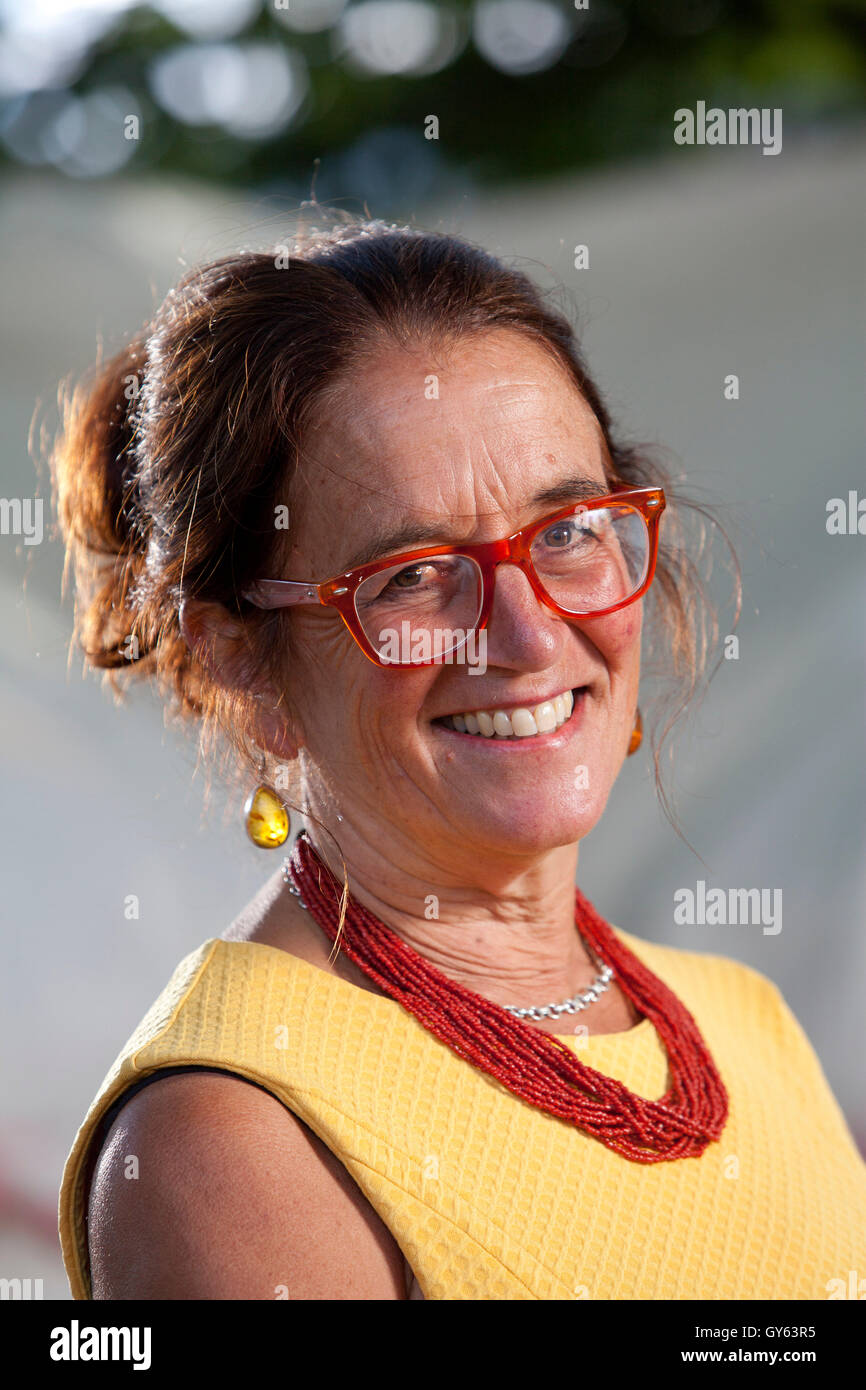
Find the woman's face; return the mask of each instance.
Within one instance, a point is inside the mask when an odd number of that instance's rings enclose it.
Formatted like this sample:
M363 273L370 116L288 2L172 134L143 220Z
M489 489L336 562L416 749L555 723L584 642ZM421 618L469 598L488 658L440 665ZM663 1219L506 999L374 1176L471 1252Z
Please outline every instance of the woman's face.
M468 664L441 664L410 669L378 668L359 650L336 612L321 606L300 607L291 613L290 693L303 745L302 760L312 809L372 837L402 837L454 867L481 852L515 859L578 841L597 823L625 755L637 703L642 610L640 601L599 620L565 621L539 602L521 570L507 563L496 570L494 603L487 631L486 672L472 675ZM322 423L311 433L291 498L293 548L283 577L323 581L359 562L411 550L411 543L388 544L388 537L414 525L432 529L429 544L497 540L581 498L580 480L607 492L601 431L589 407L559 365L531 341L514 332L500 331L460 341L443 360L424 350L387 349L346 380ZM442 724L448 715L530 708L577 690L572 717L552 731L518 739L473 735ZM575 490L545 501L537 498L575 479Z

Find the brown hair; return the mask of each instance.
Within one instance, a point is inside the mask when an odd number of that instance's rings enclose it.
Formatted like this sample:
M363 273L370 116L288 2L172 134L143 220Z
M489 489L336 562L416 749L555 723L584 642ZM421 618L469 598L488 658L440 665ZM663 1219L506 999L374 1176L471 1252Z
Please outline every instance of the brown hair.
M331 389L380 343L439 343L510 327L546 349L564 366L599 421L607 445L610 481L667 487L669 500L651 601L654 671L673 677L661 703L668 717L652 748L662 807L671 814L658 772L661 743L705 676L708 653L719 632L689 548L682 543L679 509L664 473L646 449L619 442L569 323L524 274L459 238L328 214L326 228L302 231L292 248L244 251L193 269L171 290L153 318L118 354L61 394L62 424L50 457L58 519L66 545L64 593L73 567L76 585L75 634L91 667L102 668L118 693L122 676L153 675L172 709L201 721L201 749L216 739L263 772L267 761L251 739L254 672L284 689L288 626L286 612L252 610L239 593L258 577L277 574L291 533L275 527L275 508L287 505L290 483L302 456L305 430ZM190 651L179 628L179 603L186 595L214 601L243 616L249 647L250 690L220 688Z

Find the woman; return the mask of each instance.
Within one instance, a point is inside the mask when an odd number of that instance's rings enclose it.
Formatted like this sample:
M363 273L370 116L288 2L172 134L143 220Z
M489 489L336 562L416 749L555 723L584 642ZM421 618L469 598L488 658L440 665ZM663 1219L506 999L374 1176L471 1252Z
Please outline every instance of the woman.
M199 721L207 744L225 734L262 785L247 807L247 830L261 845L286 839L285 802L303 807L305 827L291 854L238 919L184 960L109 1072L78 1134L64 1173L59 1216L64 1255L75 1298L550 1299L827 1298L831 1281L866 1263L866 1170L810 1045L773 984L739 962L655 945L604 921L574 888L580 840L597 824L624 758L640 744L639 689L644 602L656 599L657 630L689 692L697 681L698 603L657 472L617 441L567 324L523 277L458 239L367 223L310 232L288 256L243 253L189 273L136 340L73 395L54 457L59 512L78 580L78 634L94 666L153 673L176 707Z

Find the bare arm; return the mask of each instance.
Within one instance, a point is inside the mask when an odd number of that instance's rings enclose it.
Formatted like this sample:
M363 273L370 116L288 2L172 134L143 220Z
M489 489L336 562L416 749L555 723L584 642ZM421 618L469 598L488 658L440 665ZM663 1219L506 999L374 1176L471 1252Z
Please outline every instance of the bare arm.
M404 1261L398 1245L344 1168L323 1143L273 1096L236 1078L206 1073L164 1077L133 1096L112 1124L95 1167L89 1202L89 1243L94 1299L276 1299L339 1300L405 1300ZM138 1159L138 1177L128 1177L130 1154Z

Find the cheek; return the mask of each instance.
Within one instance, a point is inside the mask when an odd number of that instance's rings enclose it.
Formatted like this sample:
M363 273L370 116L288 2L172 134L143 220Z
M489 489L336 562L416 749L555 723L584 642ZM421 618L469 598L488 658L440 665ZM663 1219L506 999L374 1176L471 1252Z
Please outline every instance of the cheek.
M366 725L374 723L393 731L394 737L400 737L406 731L415 729L431 683L431 678L426 669L389 671L369 664L369 674L365 671L363 682L354 687L359 712Z
M596 622L591 626L587 624L587 633L595 644L609 667L621 671L639 662L642 627L642 613L640 605L631 606Z
M339 634L328 652L316 643L301 658L307 727L319 732L315 742L324 751L338 744L344 747L399 744L416 732L419 714L438 673L431 667L414 671L383 668L368 660L351 642L345 642Z

